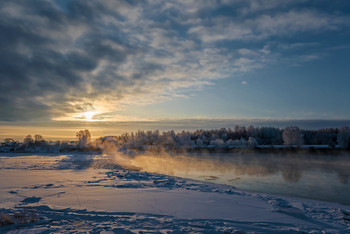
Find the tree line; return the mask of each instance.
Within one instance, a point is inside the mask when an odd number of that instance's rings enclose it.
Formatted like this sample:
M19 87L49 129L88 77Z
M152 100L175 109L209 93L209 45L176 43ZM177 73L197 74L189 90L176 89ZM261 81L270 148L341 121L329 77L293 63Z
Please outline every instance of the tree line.
M51 151L90 150L102 150L111 146L117 149L142 149L157 148L161 147L166 149L187 148L255 148L261 146L272 146L282 145L294 147L299 147L303 145L320 145L332 148L338 147L345 149L350 149L350 130L348 126L337 128L327 128L316 130L305 130L295 126L290 126L283 129L272 127L235 126L234 128L223 128L219 129L187 131L176 132L172 130L161 133L159 130L141 131L126 133L116 136L111 136L101 137L92 142L89 130L81 130L76 133L76 141L63 141L49 142L45 140L43 136L36 134L33 138L30 134L24 138L22 143L7 137L1 144L0 151L38 151L42 150Z
M152 131L138 131L135 133L124 133L119 136L111 137L103 137L99 139L100 143L106 141L115 141L120 147L133 148L148 146L161 146L169 148L175 148L179 147L192 148L254 148L258 146L274 146L281 145L299 147L303 145L326 146L333 148L337 147L346 149L350 149L350 130L348 126L341 127L340 129L336 128L328 128L316 130L305 130L294 126L290 126L283 129L272 127L252 127L236 126L232 129L226 128L208 130L184 131L179 132L169 131L160 133L158 130Z

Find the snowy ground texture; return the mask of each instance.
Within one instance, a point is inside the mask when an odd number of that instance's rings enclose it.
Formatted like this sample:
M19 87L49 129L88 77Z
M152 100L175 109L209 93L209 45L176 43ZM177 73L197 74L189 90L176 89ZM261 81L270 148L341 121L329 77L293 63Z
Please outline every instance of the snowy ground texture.
M151 232L166 233L190 232L195 233L234 233L238 232L267 233L293 233L297 232L316 233L350 233L350 207L339 204L240 191L228 186L201 182L144 172L123 169L114 164L113 158L97 155L76 154L68 155L28 155L9 154L0 156L0 233L44 233L59 232L70 233L81 232L104 233L147 233Z

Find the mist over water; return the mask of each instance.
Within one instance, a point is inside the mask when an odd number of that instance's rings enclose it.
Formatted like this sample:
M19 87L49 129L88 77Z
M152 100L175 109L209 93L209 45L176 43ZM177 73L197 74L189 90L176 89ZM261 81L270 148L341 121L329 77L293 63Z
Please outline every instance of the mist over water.
M300 154L287 154L239 153L177 154L172 154L164 152L157 154L148 153L131 156L123 154L116 154L113 162L126 168L136 169L153 173L157 173L186 178L222 184L232 185L237 188L252 191L299 197L350 204L350 168L349 155L322 155Z

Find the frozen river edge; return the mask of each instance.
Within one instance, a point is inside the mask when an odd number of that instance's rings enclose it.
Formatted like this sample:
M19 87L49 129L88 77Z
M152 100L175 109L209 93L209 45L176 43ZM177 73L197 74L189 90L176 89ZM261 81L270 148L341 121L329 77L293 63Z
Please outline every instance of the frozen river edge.
M48 156L30 155L11 155L0 155L0 212L9 217L14 224L0 226L0 232L33 233L48 232L86 232L101 233L150 232L233 232L237 231L265 233L278 232L314 232L339 233L350 232L350 207L339 204L241 191L229 186L196 181L139 171L126 170L115 167L107 168L101 157L97 156L80 154L74 155L52 155Z

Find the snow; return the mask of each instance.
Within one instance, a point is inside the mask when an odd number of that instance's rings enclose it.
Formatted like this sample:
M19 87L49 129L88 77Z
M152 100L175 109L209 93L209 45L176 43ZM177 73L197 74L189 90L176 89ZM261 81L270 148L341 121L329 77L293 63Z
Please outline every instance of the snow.
M36 232L65 232L122 233L155 231L164 233L169 232L207 232L216 233L241 231L246 232L312 232L341 233L350 232L350 206L333 203L241 191L226 185L220 185L140 171L122 169L119 165L112 165L109 156L82 154L60 155L26 155L8 154L0 156L0 213L6 214L13 220L13 224L0 226L0 232L19 233ZM15 221L19 213L26 217L27 222Z

